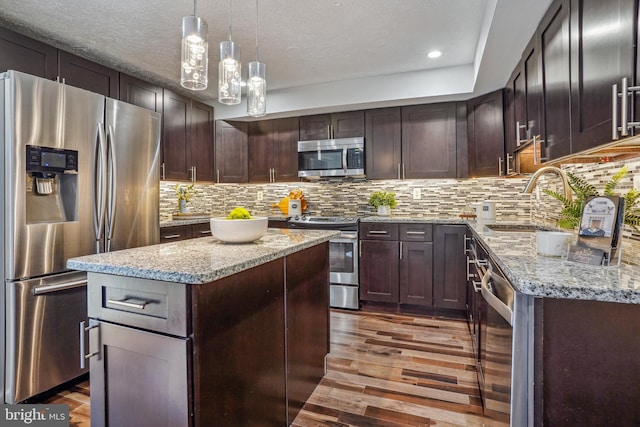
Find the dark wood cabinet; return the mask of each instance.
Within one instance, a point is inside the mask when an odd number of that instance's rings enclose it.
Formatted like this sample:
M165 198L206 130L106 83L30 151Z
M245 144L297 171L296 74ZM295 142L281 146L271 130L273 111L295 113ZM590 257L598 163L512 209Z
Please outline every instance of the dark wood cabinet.
M162 167L163 179L174 180L213 181L215 177L214 169L213 114L213 107L204 104L165 89L163 95L163 110Z
M434 281L434 293L433 304L435 308L451 309L464 311L466 307L466 255L464 250L465 246L466 225L450 225L436 224L434 234L434 257L433 261Z
M632 85L635 66L634 60L637 29L637 0L613 0L609 1L591 0L571 0L571 123L572 153L595 147L611 140L612 126L612 85L620 82L621 78L627 77Z
M115 70L61 50L59 52L59 72L60 80L69 85L77 87L112 98L119 99L119 72Z
M545 157L551 160L570 154L572 150L571 143L570 61L569 6L569 0L561 0L553 3L540 25L539 32L542 91L542 138L545 150Z
M0 28L0 72L11 70L17 71L52 80L55 80L58 75L58 52L56 48L24 36L4 28Z
M399 273L399 304L408 304L429 307L433 305L433 244L432 240L433 228L432 224L416 223L418 224L400 224L400 250Z
M163 107L163 88L120 72L119 85L119 99L125 102L160 113L162 113Z
M364 111L350 111L337 113L306 116L299 117L299 140L303 141L308 140L333 139L341 138L358 137L364 136Z
M217 120L216 125L215 152L216 178L216 182L223 183L247 183L249 180L248 167L248 123L244 122L230 122Z
M366 158L365 169L365 173L368 179L389 179L400 178L402 137L401 116L401 111L400 107L393 107L389 108L375 109L365 111L365 154Z
M503 104L503 91L499 90L467 101L468 155L469 176L473 177L492 176L500 175L505 169L504 115Z
M203 223L190 224L182 225L178 225L160 228L160 243L165 243L165 242L182 240L201 237L211 236L210 224L207 222Z
M529 140L535 136L540 135L541 130L540 113L542 84L540 78L540 69L539 40L534 37L525 49L522 59L522 68L524 75L525 103L524 134L521 133L521 139Z
M406 107L402 107L402 166L401 177L408 179L453 178L457 177L456 103L439 103Z
M248 132L249 182L275 182L298 181L298 167L297 162L298 118L290 118L269 120L248 123Z

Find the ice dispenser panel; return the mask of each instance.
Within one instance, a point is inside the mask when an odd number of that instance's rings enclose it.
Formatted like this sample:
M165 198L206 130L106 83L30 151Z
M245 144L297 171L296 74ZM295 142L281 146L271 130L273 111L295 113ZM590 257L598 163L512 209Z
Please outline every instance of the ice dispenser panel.
M72 150L26 145L26 219L28 224L75 221L78 219L77 200L78 151Z

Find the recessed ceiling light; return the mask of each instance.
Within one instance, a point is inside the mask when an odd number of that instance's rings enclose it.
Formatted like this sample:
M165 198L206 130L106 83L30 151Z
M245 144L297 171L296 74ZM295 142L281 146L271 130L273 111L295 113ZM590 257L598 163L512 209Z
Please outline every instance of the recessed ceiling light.
M442 52L438 50L433 50L428 53L428 57L433 59L436 58L440 57L442 54Z

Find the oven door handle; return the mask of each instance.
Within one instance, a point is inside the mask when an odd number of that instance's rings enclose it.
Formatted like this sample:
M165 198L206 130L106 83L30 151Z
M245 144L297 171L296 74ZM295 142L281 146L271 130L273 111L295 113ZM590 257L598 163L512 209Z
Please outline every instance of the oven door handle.
M507 305L502 302L499 298L495 296L491 290L488 285L491 279L491 269L487 269L485 273L482 278L481 285L481 293L486 302L494 309L513 327L513 312L511 308Z
M358 236L357 232L356 232L349 234L342 232L338 237L334 238L331 239L330 242L340 242L345 243L352 242L356 240L357 240Z

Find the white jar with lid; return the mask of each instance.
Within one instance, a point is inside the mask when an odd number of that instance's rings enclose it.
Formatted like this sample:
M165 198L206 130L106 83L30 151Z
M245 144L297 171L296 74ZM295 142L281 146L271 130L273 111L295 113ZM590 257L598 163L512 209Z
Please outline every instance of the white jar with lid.
M482 202L482 212L481 216L484 223L490 223L495 222L496 216L496 202L494 201L486 200Z

